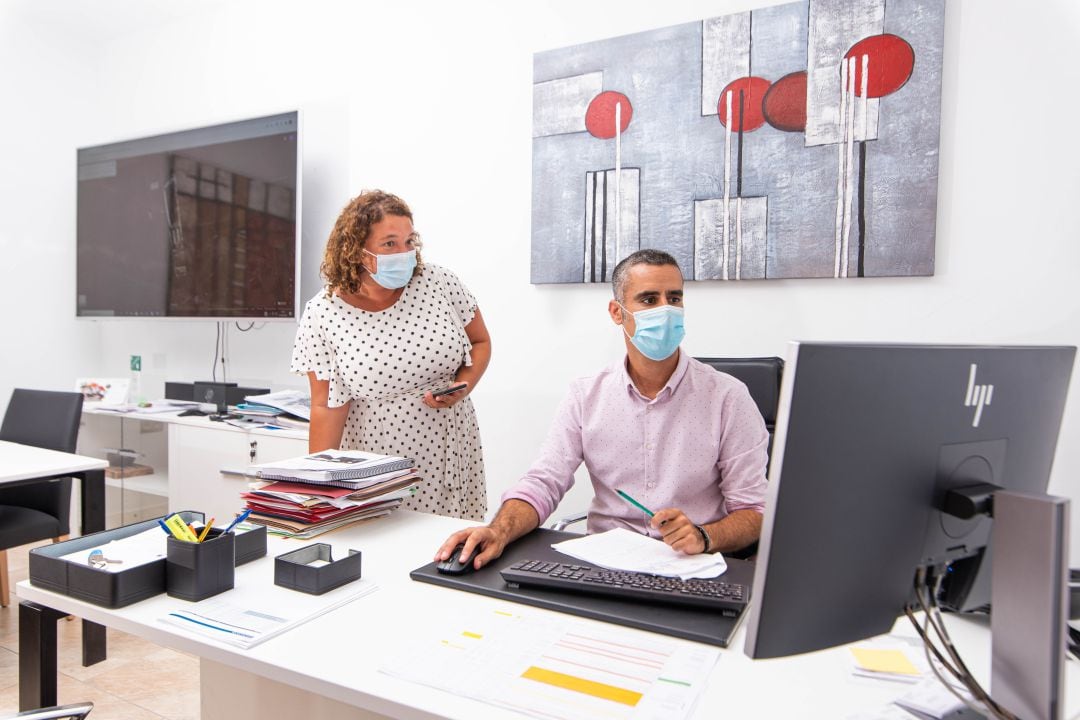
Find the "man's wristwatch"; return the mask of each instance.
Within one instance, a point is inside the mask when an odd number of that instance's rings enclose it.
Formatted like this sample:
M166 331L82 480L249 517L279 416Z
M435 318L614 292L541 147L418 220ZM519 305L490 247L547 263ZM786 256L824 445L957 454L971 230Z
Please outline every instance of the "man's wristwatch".
M710 537L705 529L700 525L694 525L696 529L701 536L703 542L704 548L703 552L706 553L710 552L711 548L711 541Z

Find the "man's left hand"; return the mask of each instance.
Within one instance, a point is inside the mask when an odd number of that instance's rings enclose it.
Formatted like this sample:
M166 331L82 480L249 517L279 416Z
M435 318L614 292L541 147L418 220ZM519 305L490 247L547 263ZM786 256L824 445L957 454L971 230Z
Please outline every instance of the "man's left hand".
M656 512L649 524L661 533L663 541L674 549L687 555L698 554L705 551L705 544L694 523L680 510L676 508L667 508Z

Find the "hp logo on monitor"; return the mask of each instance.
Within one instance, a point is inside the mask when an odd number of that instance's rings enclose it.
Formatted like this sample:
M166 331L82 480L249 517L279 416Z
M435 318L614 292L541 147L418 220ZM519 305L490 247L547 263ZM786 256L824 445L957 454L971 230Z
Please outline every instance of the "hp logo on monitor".
M970 364L969 379L965 401L965 407L976 407L972 423L972 427L978 428L984 406L991 404L994 387L991 383L982 385L976 383L977 364Z

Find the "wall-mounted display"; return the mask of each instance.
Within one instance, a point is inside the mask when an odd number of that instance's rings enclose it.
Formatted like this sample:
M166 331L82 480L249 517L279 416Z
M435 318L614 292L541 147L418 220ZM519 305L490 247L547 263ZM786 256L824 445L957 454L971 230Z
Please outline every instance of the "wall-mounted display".
M944 0L806 0L535 54L534 60L532 234L531 275L533 283L607 282L617 261L641 247L663 248L677 258L687 279L712 280L933 275L934 271Z

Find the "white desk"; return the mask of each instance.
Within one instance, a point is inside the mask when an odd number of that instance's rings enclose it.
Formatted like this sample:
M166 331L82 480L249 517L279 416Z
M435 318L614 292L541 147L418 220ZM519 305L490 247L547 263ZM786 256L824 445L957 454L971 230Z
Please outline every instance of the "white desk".
M56 477L75 477L81 481L80 528L82 534L105 530L105 501L104 468L108 465L104 460L5 441L0 441L0 485L7 486L30 484ZM90 665L105 659L106 650L105 627L83 620L83 665Z
M388 716L398 718L456 718L465 720L519 717L510 711L383 675L377 671L389 650L419 637L408 621L409 617L464 614L480 609L506 608L510 603L409 580L407 572L430 561L436 547L462 521L398 510L393 516L325 536L338 558L350 548L363 550L364 577L378 583L380 590L246 652L188 635L156 621L164 609L177 601L161 595L121 610L107 610L19 582L16 589L21 599L94 620L163 645L198 655L202 660L202 719L207 720L228 717L287 717L298 711L320 718ZM743 633L741 629L731 647L723 652L694 716L702 720L724 716L740 718L844 718L848 713L878 708L906 691L907 686L851 678L844 648L780 660L752 661L742 653ZM989 632L982 622L950 617L949 628L973 672L982 679L989 677ZM299 546L296 541L271 541L268 557L237 569L237 585L257 574L256 563L272 563L274 554ZM1080 692L1080 668L1069 662L1066 678L1074 699ZM37 652L34 638L20 634L20 655ZM549 610L513 605L521 614L546 615ZM36 696L21 694L21 705L39 701ZM1072 701L1067 717L1073 717L1080 707Z

